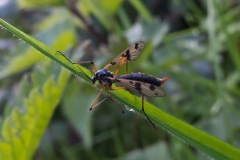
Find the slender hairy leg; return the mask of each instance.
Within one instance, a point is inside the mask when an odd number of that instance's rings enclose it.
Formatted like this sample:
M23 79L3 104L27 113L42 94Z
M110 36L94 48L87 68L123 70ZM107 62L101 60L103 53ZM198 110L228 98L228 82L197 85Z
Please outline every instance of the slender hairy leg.
M97 72L96 66L95 66L94 62L90 61L86 61L82 62L79 62L75 64L91 64L92 67L94 72Z
M60 51L56 51L56 52L61 54L62 56L66 58L66 60L68 60L71 64L72 62Z
M77 66L82 72L78 72L80 73L87 77L90 81L91 81L91 80L90 76L89 78L88 75L85 74L81 69L81 67L80 69L78 63L74 63L69 60L64 54L63 56L63 53L59 51L55 51L59 53L64 57L66 57L64 58L70 62L68 63L70 63ZM96 68L94 64L92 63L94 62L88 62L86 63L91 63L95 71Z
M128 61L126 61L126 74L128 74Z
M124 87L118 87L114 88L110 87L107 89L112 90L116 90L127 89Z
M126 59L127 61L127 57L124 57L120 62L115 72L114 71L114 76L116 76L121 66Z
M97 70L95 64L91 61L87 61L76 63L72 63L62 52L58 51L55 51L59 53L67 59L70 63L75 64L91 64L94 71L95 73Z
M148 120L152 125L155 129L156 130L157 130L156 126L154 124L149 118L145 112L144 109L144 95L142 95L142 110L144 114Z
M97 106L94 106L94 105L99 97L102 93L103 91L103 87L99 92L98 94L92 103L90 107L90 111L91 110Z
M109 95L111 98L121 111L123 113L125 113L122 108L121 108L117 102L112 96L110 91L108 90L110 89L105 89L108 91Z
M93 108L89 110L91 110L95 108L106 100L110 98L108 97L105 98L101 101L92 107Z

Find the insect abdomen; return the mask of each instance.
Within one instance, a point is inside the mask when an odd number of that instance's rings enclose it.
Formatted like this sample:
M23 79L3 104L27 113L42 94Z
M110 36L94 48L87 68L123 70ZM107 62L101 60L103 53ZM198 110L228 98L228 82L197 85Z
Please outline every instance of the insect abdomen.
M158 78L151 76L147 74L141 73L131 73L133 74L129 74L122 76L117 76L116 79L122 79L120 78L124 79L133 80L140 81L146 83L152 84L158 86L162 85L161 84L161 80L158 79Z

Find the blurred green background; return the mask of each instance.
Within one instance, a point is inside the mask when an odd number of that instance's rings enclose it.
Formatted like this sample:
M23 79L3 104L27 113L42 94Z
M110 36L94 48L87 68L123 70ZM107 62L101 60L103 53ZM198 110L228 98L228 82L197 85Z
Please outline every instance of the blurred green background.
M240 44L240 2L236 0L227 1L221 0L204 1L196 0L131 0L127 1L121 0L37 0L33 1L25 0L0 0L0 17L30 35L52 48L63 52L71 61L76 62L91 60L95 63L98 69L102 68L121 52L130 45L140 40L146 43L143 53L136 61L129 64L129 72L142 72L159 77L171 76L169 80L162 87L168 95L163 98L149 98L145 99L160 109L190 124L197 128L240 149ZM127 112L123 115L112 101L106 101L93 111L89 111L89 107L97 93L96 89L72 74L61 99L35 153L33 159L122 159L174 159L178 160L185 159L207 159L206 155L180 140L175 136L160 128L157 133L145 118L132 111L127 106L121 105ZM48 77L57 78L61 66L45 57L33 48L5 30L0 29L0 79L0 127L13 108L24 110L23 100L29 95L29 91L44 84ZM125 67L122 67L118 75L125 74ZM90 69L89 65L85 66ZM110 69L114 71L114 67Z

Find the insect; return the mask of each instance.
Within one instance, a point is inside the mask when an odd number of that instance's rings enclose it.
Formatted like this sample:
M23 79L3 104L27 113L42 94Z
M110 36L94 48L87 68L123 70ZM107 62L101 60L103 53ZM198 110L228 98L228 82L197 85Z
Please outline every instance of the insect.
M109 78L111 77L107 78L113 81L111 82L118 83L123 86L124 89L128 89L133 90L139 92L142 96L142 111L148 120L153 126L155 129L156 130L157 130L155 126L152 121L151 121L147 115L144 110L144 98L145 96L150 97L161 97L166 96L166 93L160 88L159 87L170 78L168 77L162 78L157 78L153 76L151 76L147 74L142 73L138 72L140 73L133 73L121 76L117 76L113 78Z
M121 111L122 111L123 114L124 112L116 101L112 96L110 91L123 89L132 90L139 92L142 96L142 111L148 120L153 126L156 130L157 130L155 126L144 111L144 98L145 96L152 97L161 97L166 95L164 91L163 90L159 88L163 83L169 79L169 77L166 77L162 79L151 76L147 74L141 73L134 73L128 74L128 62L134 61L135 60L139 57L141 53L144 48L144 42L140 41L125 49L122 53L121 53L102 69L97 71L96 67L92 61L88 61L77 63L80 64L91 64L91 65L93 69L93 74L92 78L91 78L86 75L85 76L89 78L94 86L96 87L96 81L98 81L101 87L101 88L98 94L92 103L90 107L90 111L96 107L109 98L109 97L106 98L101 101L95 105L96 102L105 89L108 93L110 97ZM126 63L126 75L120 76L116 76L119 70L123 63ZM113 73L108 70L108 69L113 66L117 66L117 70ZM120 87L111 88L113 83L119 84L122 86Z
M104 89L108 92L110 97L116 104L123 114L124 112L113 97L112 96L110 92L112 90L117 90L124 89L124 87L122 87L112 88L112 84L115 82L109 78L114 78L117 74L122 64L126 63L126 74L128 74L128 62L130 62L136 60L140 55L143 49L144 49L145 43L141 41L137 42L130 46L122 52L101 70L97 70L95 64L91 61L80 62L77 64L91 64L91 65L93 69L93 77L91 78L90 79L93 85L96 87L96 81L98 81L102 88L99 92L97 96L92 103L90 107L90 111L99 105L108 98L106 98L99 102L98 104L94 105L99 97L102 93ZM108 69L113 66L117 66L117 68L115 72L113 73L108 70Z

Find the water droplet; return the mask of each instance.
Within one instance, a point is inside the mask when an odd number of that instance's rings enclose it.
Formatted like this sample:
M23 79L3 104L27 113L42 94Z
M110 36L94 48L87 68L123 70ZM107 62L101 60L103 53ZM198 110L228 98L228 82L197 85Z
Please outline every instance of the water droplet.
M125 106L126 110L130 111L131 112L135 112L135 110L131 108L126 105Z

